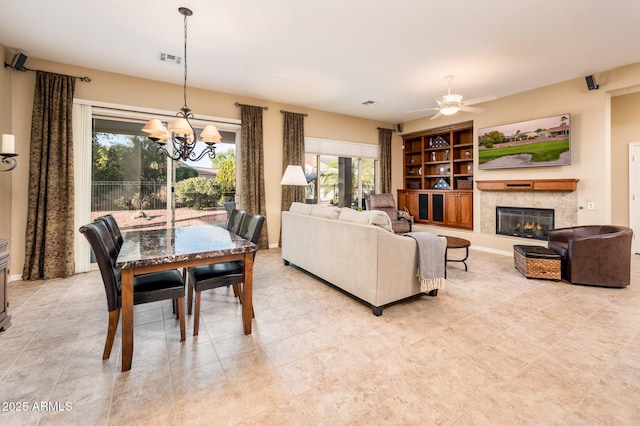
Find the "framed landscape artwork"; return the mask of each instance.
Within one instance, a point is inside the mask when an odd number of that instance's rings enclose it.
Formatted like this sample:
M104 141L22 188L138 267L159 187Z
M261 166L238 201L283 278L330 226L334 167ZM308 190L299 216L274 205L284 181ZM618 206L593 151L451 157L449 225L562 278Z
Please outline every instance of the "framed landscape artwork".
M570 114L563 114L555 116L479 129L478 134L478 166L479 170L490 169L570 165Z

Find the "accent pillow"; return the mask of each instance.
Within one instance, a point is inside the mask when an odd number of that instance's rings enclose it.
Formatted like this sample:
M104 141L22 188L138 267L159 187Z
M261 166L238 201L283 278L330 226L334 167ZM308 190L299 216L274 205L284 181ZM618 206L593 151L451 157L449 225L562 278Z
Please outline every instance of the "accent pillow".
M341 211L339 220L343 221L377 226L382 228L389 232L393 232L392 229L391 222L387 214L381 211L376 211L374 210L361 212L344 206Z
M362 212L352 209L348 207L343 207L340 213L339 220L349 222L364 224L369 224L368 219Z
M314 206L315 205L297 202L293 202L289 210L290 212L299 214L310 215Z
M317 204L313 206L311 212L311 216L321 217L329 219L337 220L339 218L341 211L339 207L319 205Z
M378 226L390 232L393 232L391 221L389 215L383 211L372 210L366 211L362 212L368 217L368 223L373 225Z

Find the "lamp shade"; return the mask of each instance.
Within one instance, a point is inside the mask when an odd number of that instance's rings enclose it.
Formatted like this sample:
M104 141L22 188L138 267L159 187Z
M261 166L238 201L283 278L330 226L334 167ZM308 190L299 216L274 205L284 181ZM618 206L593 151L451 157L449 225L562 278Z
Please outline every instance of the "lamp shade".
M202 132L201 131L200 137L203 142L214 143L219 143L221 140L221 136L216 126L212 125L206 125Z
M282 185L306 186L308 183L305 176L304 172L301 166L297 165L288 165L280 183Z
M193 131L188 121L185 118L179 117L170 125L169 130L171 132L180 135L193 135Z
M162 123L159 119L150 119L141 130L147 133L158 133L166 131Z

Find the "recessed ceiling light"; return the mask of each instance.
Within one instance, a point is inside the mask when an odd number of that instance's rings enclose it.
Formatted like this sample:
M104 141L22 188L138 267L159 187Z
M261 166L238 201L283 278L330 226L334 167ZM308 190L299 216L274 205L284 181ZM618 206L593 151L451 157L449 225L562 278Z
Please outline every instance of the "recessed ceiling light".
M364 102L361 104L367 106L369 105L372 105L376 103L377 102L372 100L368 100Z

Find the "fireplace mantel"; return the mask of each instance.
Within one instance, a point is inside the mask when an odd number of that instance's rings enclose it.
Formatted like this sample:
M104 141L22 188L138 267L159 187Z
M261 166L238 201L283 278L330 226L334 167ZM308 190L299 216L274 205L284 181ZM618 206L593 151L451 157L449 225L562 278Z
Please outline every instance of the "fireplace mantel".
M545 191L568 192L576 191L578 179L535 179L533 180L490 180L476 181L477 190L494 191Z

